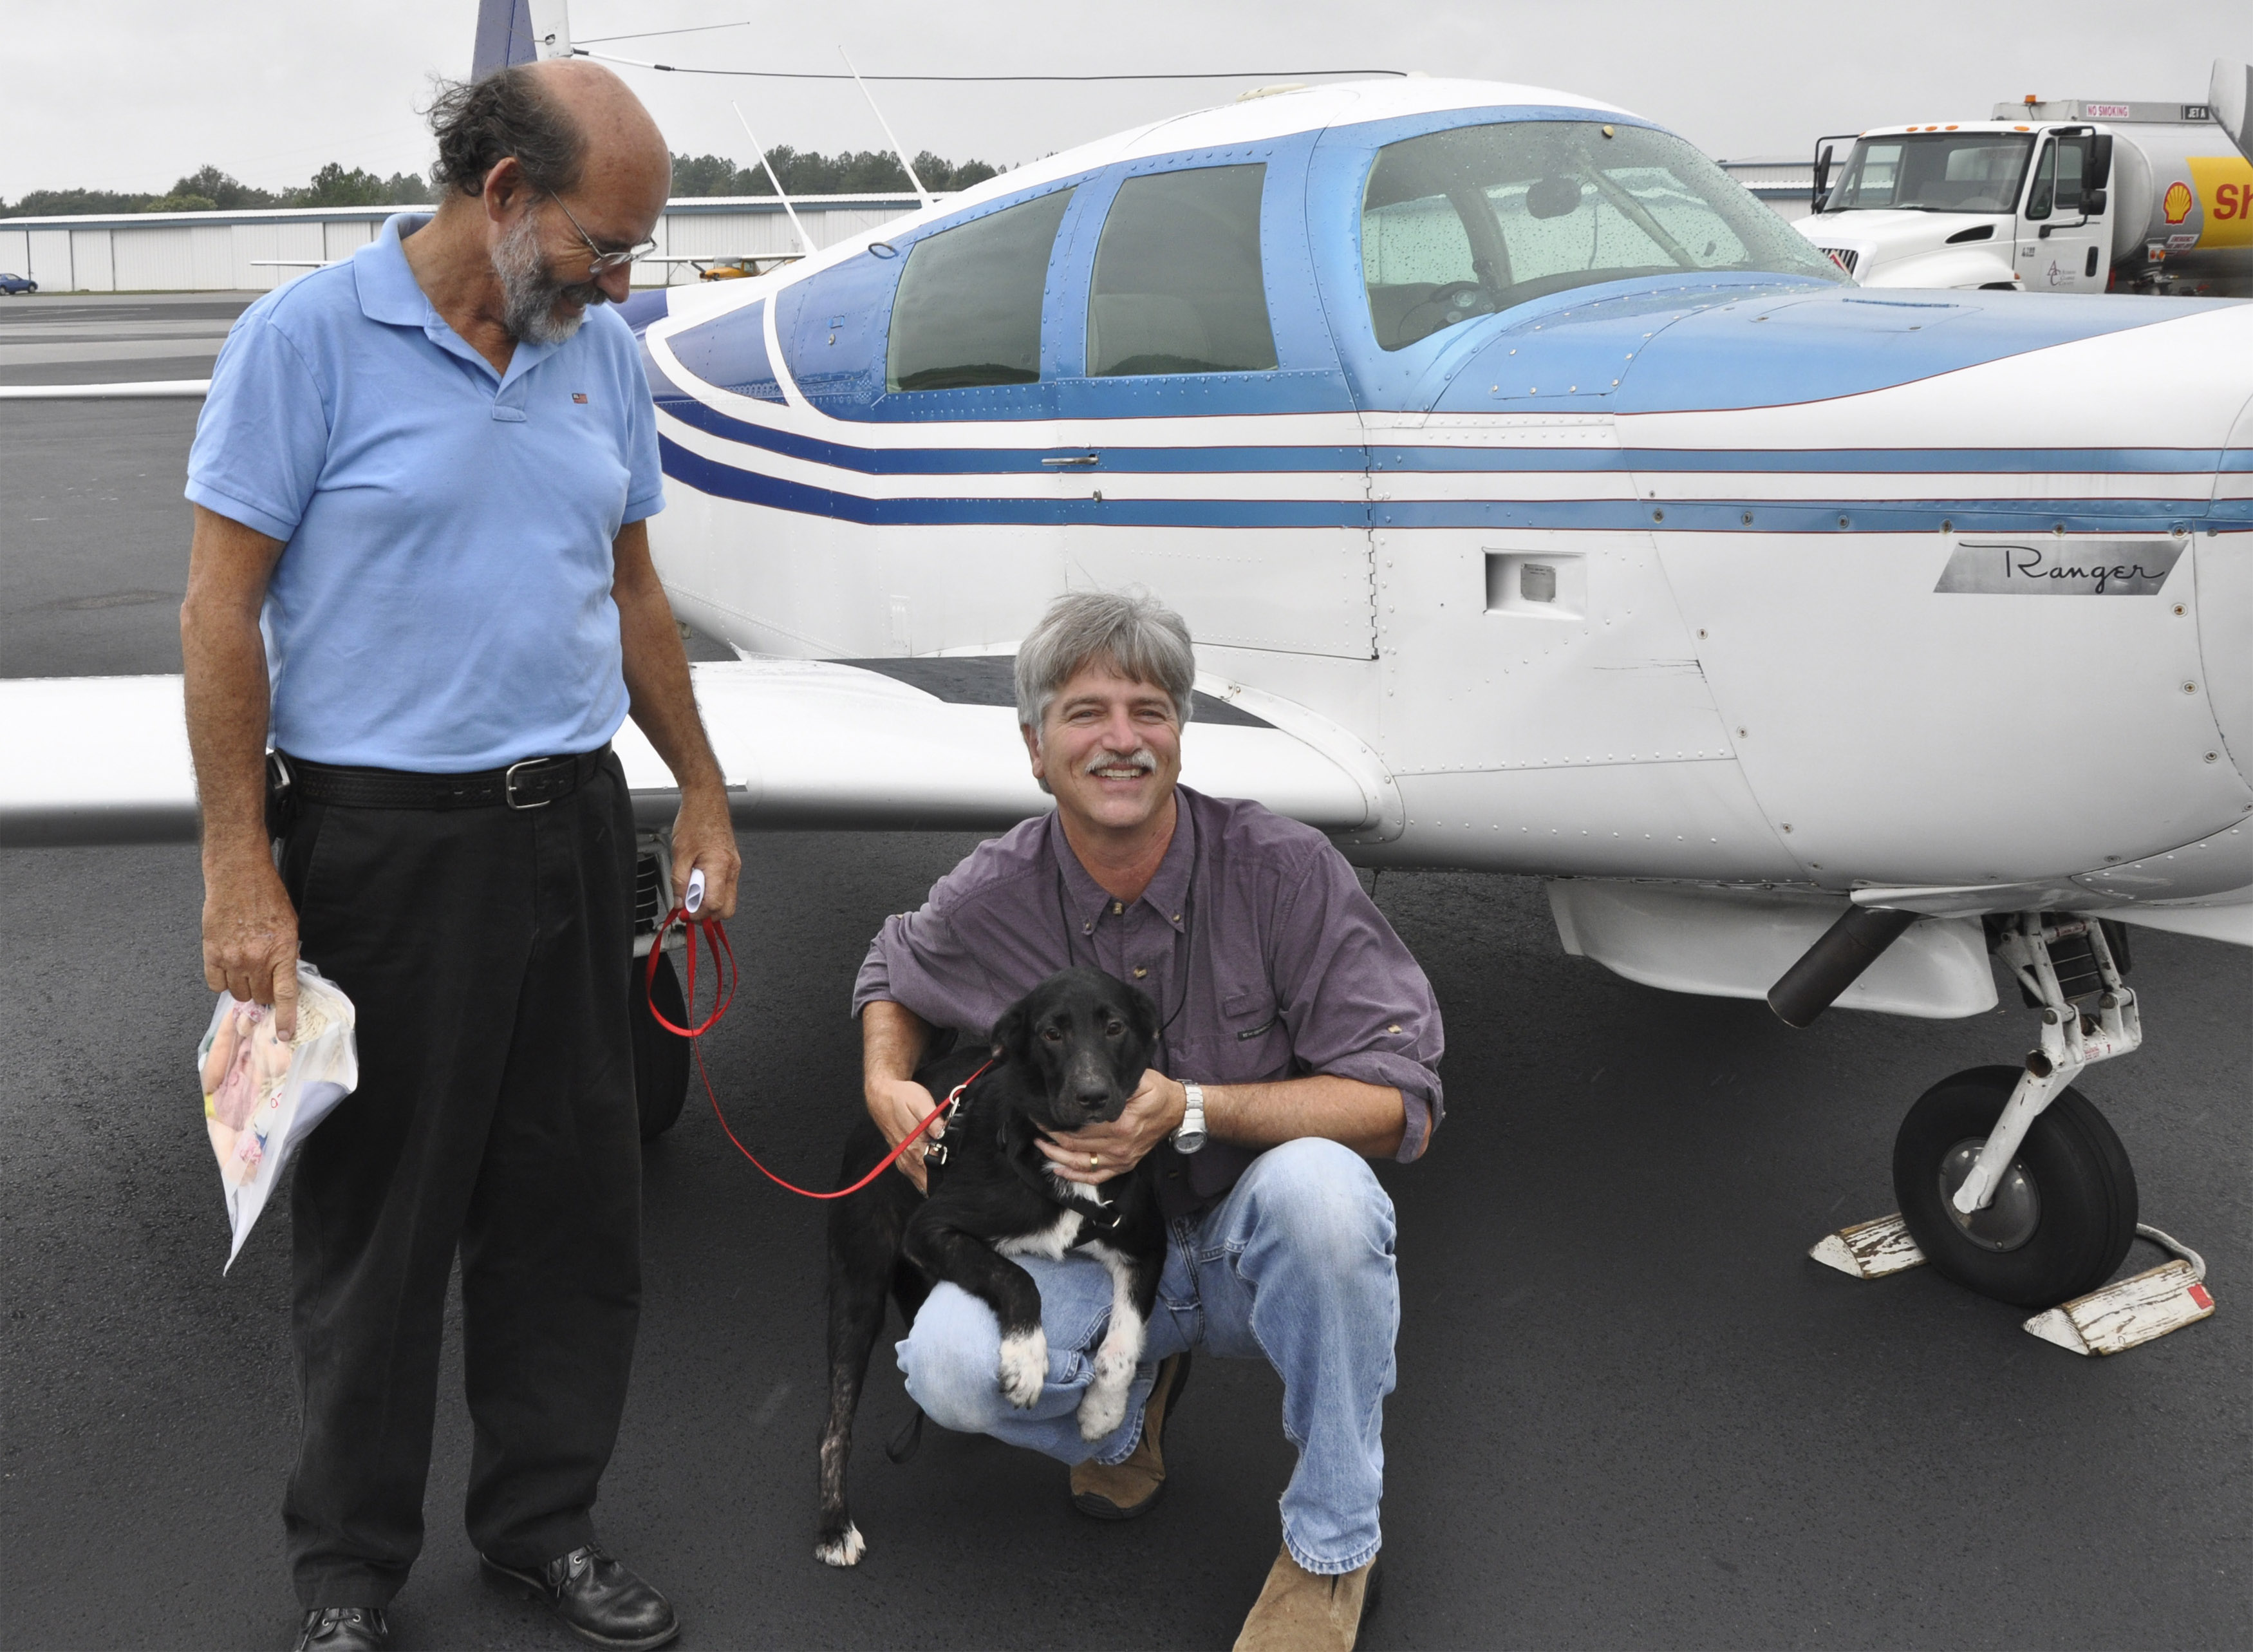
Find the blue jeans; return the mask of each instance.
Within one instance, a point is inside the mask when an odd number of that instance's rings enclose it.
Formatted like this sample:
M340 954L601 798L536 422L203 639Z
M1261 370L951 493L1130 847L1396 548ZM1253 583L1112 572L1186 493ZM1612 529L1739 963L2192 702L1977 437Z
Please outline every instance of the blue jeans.
M1399 1319L1393 1206L1364 1160L1329 1140L1303 1139L1264 1152L1216 1207L1174 1223L1155 1307L1123 1424L1106 1439L1084 1441L1075 1417L1113 1305L1111 1278L1092 1257L1016 1258L1039 1286L1049 1359L1047 1384L1031 1408L1012 1406L999 1391L1000 1327L986 1304L951 1284L936 1286L896 1352L910 1395L932 1419L952 1430L987 1433L1066 1462L1119 1463L1134 1451L1159 1360L1196 1347L1225 1357L1265 1356L1284 1381L1283 1430L1301 1455L1280 1503L1284 1541L1297 1563L1314 1574L1342 1574L1367 1564L1380 1548L1383 1398L1395 1387L1394 1341Z

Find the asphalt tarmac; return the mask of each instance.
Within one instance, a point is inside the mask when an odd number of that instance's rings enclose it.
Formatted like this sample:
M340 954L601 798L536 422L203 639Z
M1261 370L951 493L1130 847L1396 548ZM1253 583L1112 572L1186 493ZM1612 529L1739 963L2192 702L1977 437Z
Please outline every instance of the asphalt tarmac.
M1448 1119L1423 1163L1379 1170L1400 1208L1400 1387L1387 1406L1386 1593L1364 1648L2239 1648L2253 1642L2253 1275L2247 1074L2253 1057L2253 954L2186 937L2133 932L2150 1044L2082 1081L2135 1154L2145 1216L2206 1251L2220 1314L2121 1357L2082 1361L2022 1333L2022 1314L1918 1272L1862 1285L1805 1259L1824 1231L1895 1209L1887 1170L1894 1127L1919 1091L1955 1070L2015 1057L2033 1035L2022 1009L1935 1024L1835 1012L1795 1033L1759 1005L1668 995L1561 955L1538 882L1470 875L1386 873L1375 896L1432 975L1447 1017ZM187 847L10 852L0 861L1 1045L0 1270L0 1642L22 1647L285 1647L295 1624L276 1509L296 1428L287 1338L287 1199L268 1212L234 1271L190 1064L212 1002L199 977L197 858ZM1168 1437L1169 1495L1144 1521L1101 1526L1069 1510L1061 1467L936 1428L905 1468L879 1449L906 1404L882 1350L859 1435L854 1507L870 1555L848 1573L813 1561L814 1445L822 1391L820 1211L772 1188L735 1155L701 1093L645 1158L645 1303L633 1395L596 1518L610 1545L673 1594L694 1647L1217 1647L1229 1643L1275 1551L1274 1502L1293 1461L1266 1368L1204 1360ZM178 484L197 404L0 404L0 668L11 677L174 669L187 530ZM735 1130L784 1175L820 1182L857 1099L857 1041L845 999L868 935L969 847L964 836L747 835L743 998L709 1044L710 1075ZM443 1379L423 1558L393 1614L402 1648L574 1645L533 1608L486 1590L458 1523L470 1443L455 1342Z

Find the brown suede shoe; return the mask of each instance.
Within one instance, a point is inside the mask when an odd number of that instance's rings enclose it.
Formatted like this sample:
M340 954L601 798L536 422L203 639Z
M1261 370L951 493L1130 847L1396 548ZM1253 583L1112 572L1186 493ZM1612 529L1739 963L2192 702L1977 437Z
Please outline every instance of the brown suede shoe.
M1362 1619L1378 1605L1377 1558L1356 1571L1335 1576L1315 1575L1299 1566L1286 1546L1281 1551L1233 1647L1233 1652L1353 1652Z
M1071 1476L1072 1506L1093 1518L1116 1521L1138 1517L1154 1506L1163 1492L1166 1476L1162 1451L1162 1431L1185 1388L1192 1356L1187 1350L1161 1361L1145 1410L1141 1437L1132 1454L1116 1465L1106 1466L1089 1461L1073 1467Z

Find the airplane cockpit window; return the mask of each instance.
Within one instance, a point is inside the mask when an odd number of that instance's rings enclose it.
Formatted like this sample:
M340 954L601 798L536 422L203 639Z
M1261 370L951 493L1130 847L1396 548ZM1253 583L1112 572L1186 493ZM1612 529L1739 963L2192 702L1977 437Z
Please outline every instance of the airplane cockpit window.
M1935 212L1991 213L2012 211L2033 141L2029 136L1987 131L1928 134L1898 134L1859 140L1822 210L1828 213L1858 209L1910 209Z
M1453 129L1397 143L1380 150L1365 189L1362 223L1364 273L1372 325L1384 349L1400 350L1447 326L1555 292L1604 282L1696 270L1767 271L1836 282L1844 276L1823 254L1692 146L1668 134L1641 127L1586 122L1513 122Z
M1257 164L1180 170L1131 178L1122 185L1106 216L1094 264L1088 317L1087 369L1092 377L1273 370L1278 362L1266 303L1260 254L1259 211L1266 166Z
M909 252L893 308L888 345L887 388L893 393L1037 382L1041 375L1041 319L1047 271L1057 231L1073 192L1068 187L918 240Z

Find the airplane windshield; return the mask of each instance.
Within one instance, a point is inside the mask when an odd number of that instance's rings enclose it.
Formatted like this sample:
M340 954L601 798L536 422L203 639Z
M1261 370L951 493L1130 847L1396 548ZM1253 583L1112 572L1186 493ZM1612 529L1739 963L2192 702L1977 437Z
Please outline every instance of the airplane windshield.
M1827 213L1855 209L1902 209L1951 213L2001 213L2013 210L2033 140L2029 135L1991 132L1894 135L1859 140L1823 210Z
M1376 338L1387 351L1401 349L1447 326L1552 293L1600 282L1694 270L1767 271L1833 282L1845 277L1807 241L1687 142L1650 128L1579 121L1503 122L1453 129L1387 145L1378 155L1365 190L1362 224L1364 279Z

